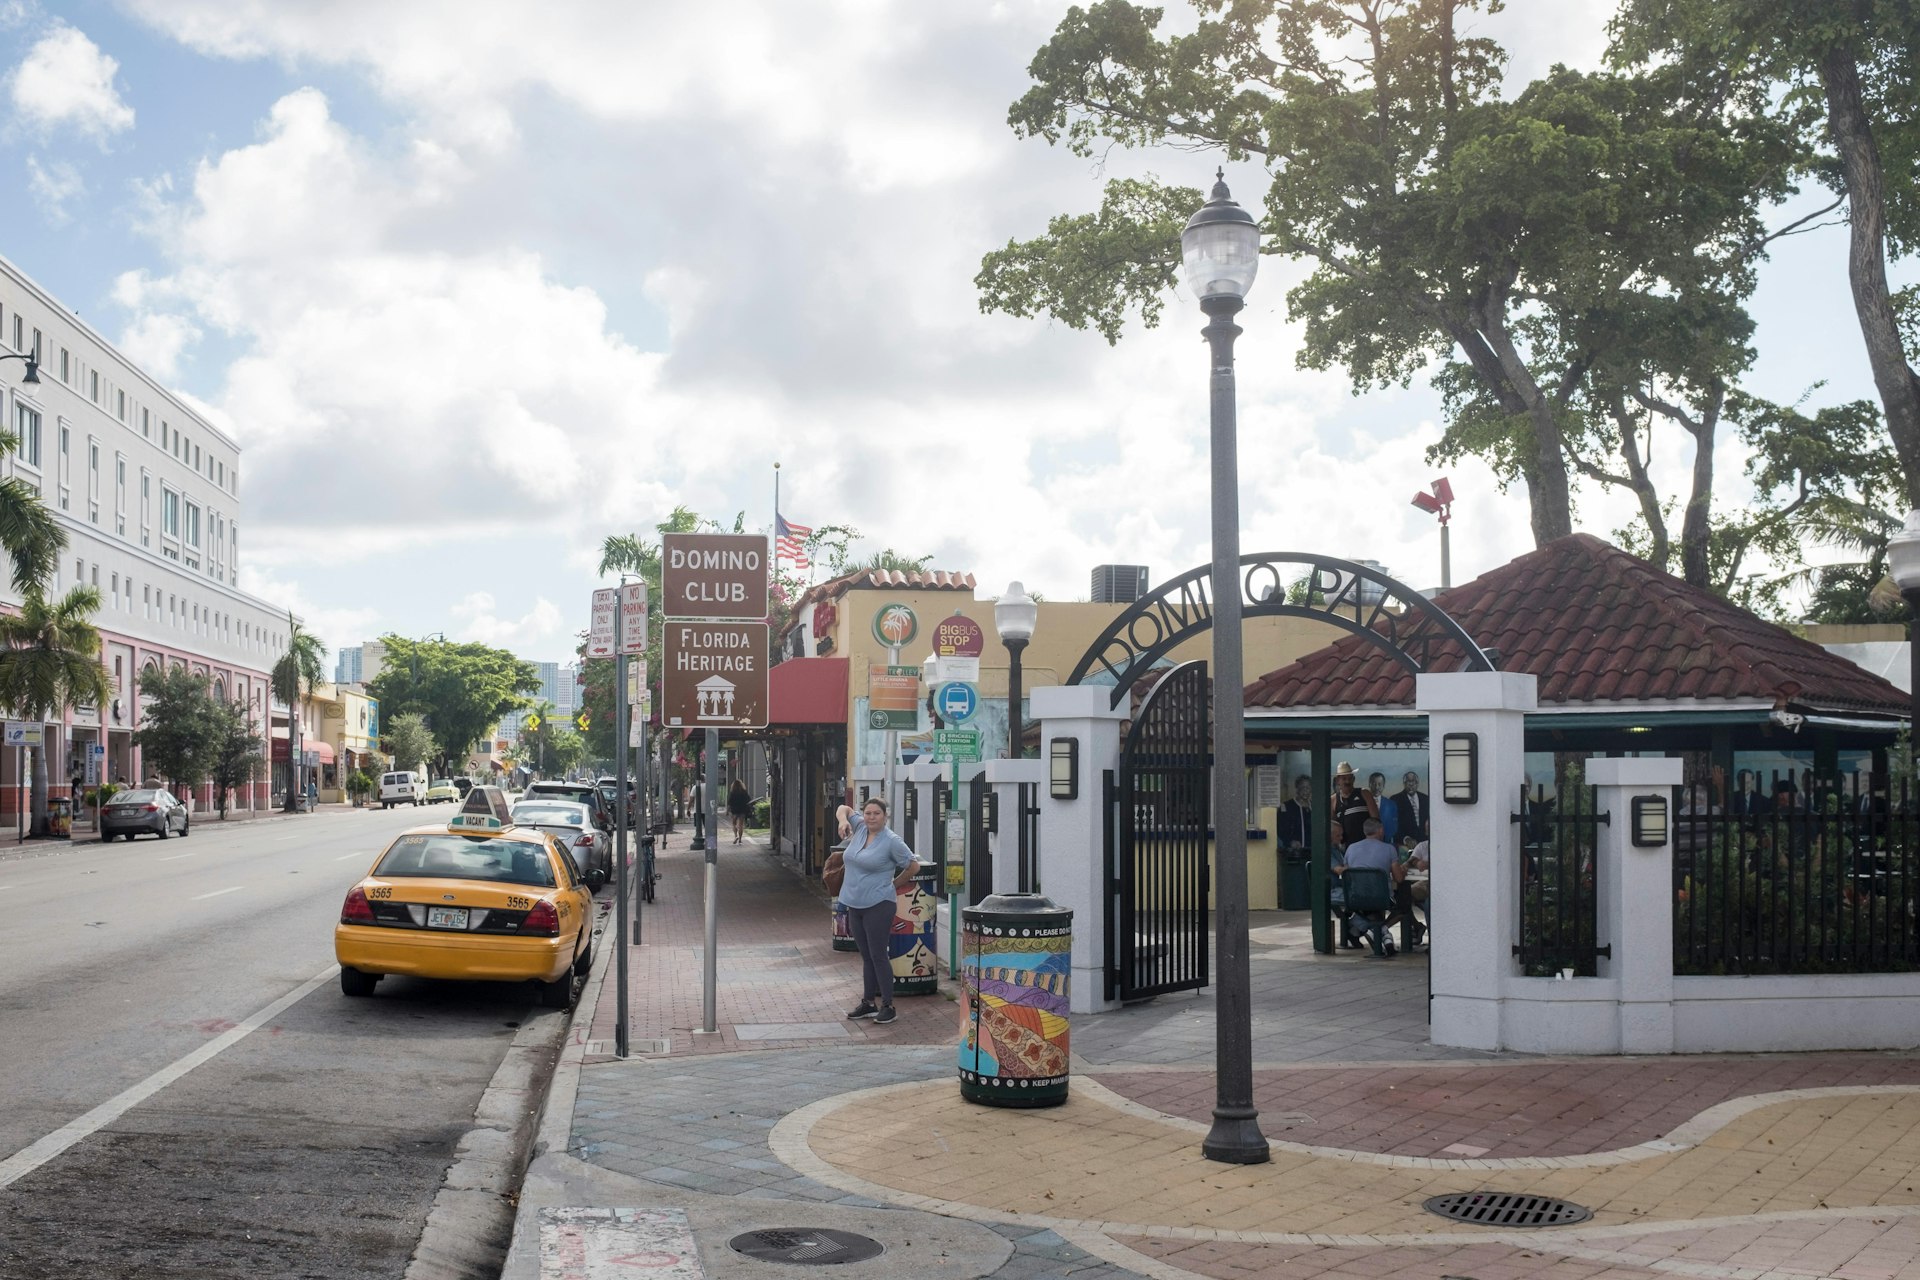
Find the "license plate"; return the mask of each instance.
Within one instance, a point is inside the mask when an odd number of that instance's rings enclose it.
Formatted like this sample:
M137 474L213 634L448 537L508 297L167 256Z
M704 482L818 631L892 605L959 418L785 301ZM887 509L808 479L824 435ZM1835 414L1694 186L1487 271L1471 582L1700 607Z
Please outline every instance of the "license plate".
M464 930L468 928L469 909L465 908L429 907L427 923L429 928L440 928Z

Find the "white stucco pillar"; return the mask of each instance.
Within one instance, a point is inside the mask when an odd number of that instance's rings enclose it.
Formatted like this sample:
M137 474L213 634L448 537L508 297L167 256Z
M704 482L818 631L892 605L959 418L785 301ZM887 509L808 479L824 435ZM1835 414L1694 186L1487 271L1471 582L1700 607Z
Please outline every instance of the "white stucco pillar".
M1416 708L1427 717L1433 801L1430 960L1432 998L1430 1036L1433 1043L1490 1050L1502 1047L1502 984L1517 968L1511 952L1517 937L1519 856L1517 826L1511 821L1524 783L1525 715L1537 706L1536 678L1532 674L1499 672L1422 673L1416 677ZM1478 792L1472 804L1447 800L1444 749L1447 735L1471 734Z
M1611 958L1602 960L1601 973L1615 980L1618 1003L1618 1052L1668 1054L1675 1048L1673 997L1673 789L1682 782L1683 762L1680 758L1590 758L1585 765L1586 782L1597 787L1596 812L1610 814L1609 823L1599 828L1596 867L1598 895L1596 936L1602 945L1611 945ZM1636 847L1632 840L1632 810L1635 797L1658 797L1668 810L1666 840L1658 846Z
M1031 690L1031 715L1041 722L1042 769L1047 767L1054 739L1070 739L1077 743L1076 796L1072 799L1056 799L1045 784L1041 788L1039 830L1046 896L1074 912L1070 1008L1073 1013L1098 1013L1118 1008L1118 1002L1106 998L1108 878L1104 847L1104 772L1118 767L1121 727L1127 711L1109 706L1112 690L1102 686L1050 686Z
M1019 792L1021 784L1041 785L1044 781L1045 762L1037 760L994 759L985 762L985 775L994 795L997 812L997 829L989 835L989 845L993 859L992 886L994 894L1016 892L1020 887L1018 882ZM1038 873L1038 848L1033 851L1036 878Z
M896 815L896 829L907 841L923 864L933 864L939 860L941 833L937 827L937 784L947 771L941 765L924 761L905 766L902 772L903 791L901 812ZM913 820L909 824L905 815L907 789L913 793Z

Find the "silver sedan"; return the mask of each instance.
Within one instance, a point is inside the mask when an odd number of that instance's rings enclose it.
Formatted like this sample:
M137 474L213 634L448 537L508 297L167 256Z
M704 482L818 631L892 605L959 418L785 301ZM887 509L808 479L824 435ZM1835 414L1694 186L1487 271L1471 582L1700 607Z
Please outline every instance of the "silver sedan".
M143 789L116 792L102 809L100 816L100 838L103 843L121 835L131 841L136 834L149 833L164 839L175 833L185 838L190 832L190 814L187 806L165 789Z

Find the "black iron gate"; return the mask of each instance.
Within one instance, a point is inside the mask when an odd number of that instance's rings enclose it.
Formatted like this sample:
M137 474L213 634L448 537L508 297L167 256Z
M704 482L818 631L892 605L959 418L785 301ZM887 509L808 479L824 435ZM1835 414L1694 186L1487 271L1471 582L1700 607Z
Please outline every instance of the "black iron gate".
M977 905L992 892L992 858L989 842L988 806L991 789L983 771L964 784L968 788L967 869L967 905Z
M1557 798L1549 798L1541 786L1530 794L1523 786L1520 811L1510 814L1511 822L1521 824L1521 864L1518 939L1511 949L1525 976L1552 977L1568 972L1577 977L1597 976L1597 959L1611 957L1611 943L1599 940L1597 923L1599 826L1610 825L1610 814L1597 812L1597 787L1576 784L1562 787Z
M1209 755L1209 688L1206 662L1194 660L1171 669L1149 693L1123 744L1117 774L1105 773L1106 845L1109 887L1107 998L1127 1000L1206 986L1209 979L1208 851L1210 786Z

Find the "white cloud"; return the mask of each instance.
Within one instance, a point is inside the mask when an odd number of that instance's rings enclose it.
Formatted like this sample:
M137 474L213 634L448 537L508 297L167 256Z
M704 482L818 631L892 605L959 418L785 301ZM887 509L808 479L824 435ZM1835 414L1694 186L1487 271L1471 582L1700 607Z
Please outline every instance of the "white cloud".
M558 607L543 597L538 597L531 608L516 620L498 617L498 606L493 594L475 591L450 606L450 613L457 620L458 640L483 643L523 653L557 650L565 639L566 619Z
M324 672L330 680L332 673L332 654L344 647L350 647L377 633L380 610L372 607L335 607L318 603L300 579L280 577L243 562L240 567L240 588L293 612L305 630L318 636L330 651Z
M33 45L26 57L7 78L7 90L15 113L26 123L39 129L70 128L99 141L133 126L136 115L113 84L120 65L77 28L59 22Z
M180 358L185 350L201 337L199 328L180 315L146 313L139 315L122 330L118 344L123 352L153 376L165 380L177 379L180 369Z
M29 192L48 221L55 226L65 225L73 219L68 204L85 193L85 183L79 171L70 163L63 161L42 162L39 156L28 156L27 163Z

